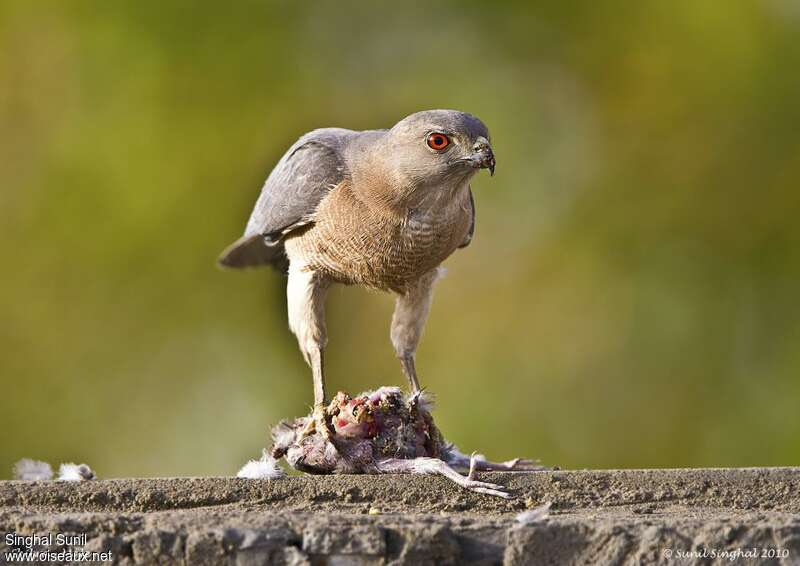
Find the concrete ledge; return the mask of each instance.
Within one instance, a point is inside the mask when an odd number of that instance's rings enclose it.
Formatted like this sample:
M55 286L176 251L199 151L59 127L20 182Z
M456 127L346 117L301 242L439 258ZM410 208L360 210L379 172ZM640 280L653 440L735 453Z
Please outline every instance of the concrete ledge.
M20 534L86 534L85 551L111 550L116 563L131 564L184 561L193 564L450 564L715 563L697 558L681 559L679 552L740 552L754 550L760 555L747 563L800 564L800 468L578 471L482 474L494 482L510 486L519 497L509 501L468 492L439 477L411 476L303 476L274 481L260 481L223 478L127 479L84 482L0 482L0 532ZM549 519L524 525L514 520L519 512L549 501L552 505ZM11 548L0 539L0 558ZM64 549L53 541L50 550ZM733 563L725 557L716 563Z

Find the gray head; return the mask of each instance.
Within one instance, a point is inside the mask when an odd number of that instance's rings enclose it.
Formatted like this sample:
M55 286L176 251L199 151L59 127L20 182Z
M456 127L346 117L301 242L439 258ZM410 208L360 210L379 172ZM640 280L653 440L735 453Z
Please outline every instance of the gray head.
M390 168L394 177L406 185L435 187L445 185L461 184L482 168L487 168L493 175L495 163L487 127L476 117L468 113L452 110L429 110L413 114L401 120L387 132L381 141L381 152L385 166Z

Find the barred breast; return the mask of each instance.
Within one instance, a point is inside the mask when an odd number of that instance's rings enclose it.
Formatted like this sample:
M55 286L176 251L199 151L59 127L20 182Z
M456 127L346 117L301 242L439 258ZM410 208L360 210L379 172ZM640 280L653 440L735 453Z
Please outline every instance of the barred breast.
M471 222L469 205L462 201L469 196L465 193L442 204L400 214L385 207L369 206L356 198L345 183L338 186L320 203L311 225L289 235L285 243L287 254L291 261L298 261L340 283L364 285L371 288L401 292L425 273L436 267L464 242Z

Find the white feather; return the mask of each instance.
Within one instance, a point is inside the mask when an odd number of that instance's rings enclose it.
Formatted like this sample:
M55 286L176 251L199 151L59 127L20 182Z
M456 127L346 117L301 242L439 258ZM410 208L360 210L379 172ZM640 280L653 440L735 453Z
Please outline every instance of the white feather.
M25 458L19 461L14 465L13 472L13 479L27 481L38 481L51 480L53 476L53 472L49 463Z
M383 386L377 389L365 391L359 394L356 398L361 397L365 397L373 399L387 399L391 397L402 397L402 391L400 387L394 386Z
M424 389L419 392L418 406L422 412L432 413L435 405L435 398L433 394Z
M251 460L242 467L237 474L237 477L248 479L277 479L282 478L285 474L284 470L280 467L275 459L264 449L261 459L257 460Z
M304 429L308 421L308 417L297 419L296 425L292 425L292 423L284 422L273 428L271 432L274 445L288 447L295 443L297 431Z
M549 502L530 510L520 513L516 515L516 522L522 524L532 524L546 521L549 518L550 510L552 503Z
M59 474L57 480L62 481L82 481L95 479L95 474L88 465L84 464L77 465L73 463L62 463L59 469Z

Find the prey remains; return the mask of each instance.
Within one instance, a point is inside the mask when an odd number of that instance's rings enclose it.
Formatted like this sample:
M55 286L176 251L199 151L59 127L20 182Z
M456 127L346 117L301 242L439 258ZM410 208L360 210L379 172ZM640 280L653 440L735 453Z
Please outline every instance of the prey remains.
M514 497L504 486L476 479L476 471L528 471L545 469L530 460L518 459L498 463L488 461L480 454L465 455L443 438L431 415L431 403L422 391L405 396L398 387L382 387L354 397L342 392L338 393L327 409L331 434L322 434L312 423L313 415L283 422L273 428L271 455L276 459L285 458L291 467L303 472L318 474L374 474L397 473L439 474L472 491L507 498ZM458 470L466 471L468 475L462 475Z

